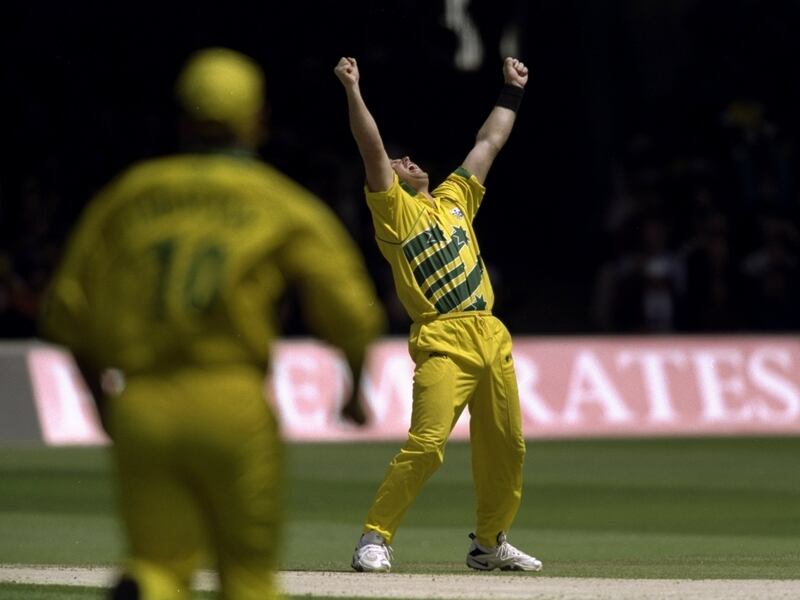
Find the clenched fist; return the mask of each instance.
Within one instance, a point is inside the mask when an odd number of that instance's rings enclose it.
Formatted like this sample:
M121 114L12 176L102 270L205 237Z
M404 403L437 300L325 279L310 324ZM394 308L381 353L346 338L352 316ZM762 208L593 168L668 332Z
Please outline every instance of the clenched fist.
M505 83L515 85L519 87L524 88L528 80L528 69L524 64L524 63L515 58L509 57L504 59L503 70L504 79Z
M359 80L359 72L356 59L351 57L342 57L339 61L334 70L336 75L345 87L353 87L357 85Z

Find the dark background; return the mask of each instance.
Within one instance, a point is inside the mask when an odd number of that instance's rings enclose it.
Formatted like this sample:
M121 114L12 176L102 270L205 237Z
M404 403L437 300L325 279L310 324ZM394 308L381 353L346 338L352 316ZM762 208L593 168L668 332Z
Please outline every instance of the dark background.
M90 196L130 161L176 151L178 144L171 84L190 51L210 45L226 45L255 57L265 68L271 109L270 140L262 155L330 203L359 242L392 316L392 332L404 334L409 323L395 302L388 270L378 253L361 193L363 170L348 128L344 95L332 69L342 54L359 58L363 91L391 153L408 153L439 181L465 157L502 84L500 38L516 29L520 56L532 70L526 96L511 138L487 178L488 193L475 224L498 296L495 310L515 333L623 333L789 331L800 329L797 149L800 97L800 3L796 0L608 0L472 1L467 4L484 53L472 70L457 69L455 58L462 40L445 22L445 2L420 0L316 2L299 1L241 4L108 3L96 6L42 2L4 5L0 27L3 134L0 179L0 337L34 336L37 303L69 228ZM287 332L299 332L290 318Z

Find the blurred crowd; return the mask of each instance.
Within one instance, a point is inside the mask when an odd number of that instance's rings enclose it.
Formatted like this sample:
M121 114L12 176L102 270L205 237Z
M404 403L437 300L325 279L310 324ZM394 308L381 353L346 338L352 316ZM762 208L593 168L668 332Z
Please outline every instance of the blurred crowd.
M679 140L680 148L644 131L633 135L615 169L613 191L604 222L606 252L597 272L592 310L593 323L598 331L627 333L784 331L800 329L800 196L793 177L797 167L793 144L757 101L734 101L724 109L717 123L710 123L691 148L688 136Z
M602 224L605 247L599 252L593 298L586 303L588 318L576 314L576 322L589 323L587 333L638 333L787 331L800 329L800 197L793 175L797 167L792 142L757 102L738 101L727 106L717 121L695 137L702 141L689 148L686 139L668 143L645 131L632 136L615 167L613 189ZM6 226L0 248L0 329L3 337L35 337L39 300L56 261L71 217L57 178L39 175L23 179L13 204L7 196L1 207ZM403 333L409 324L392 291L391 277L374 251L368 216L352 192L361 186L358 165L331 150L318 152L310 164L302 149L286 138L274 140L274 156L266 155L290 173L314 175L304 183L328 201L356 237L389 310L393 333ZM291 333L297 315L286 314L287 328ZM502 294L502 278L495 283Z
M59 204L60 196L53 190L45 190L38 179L31 177L25 183L21 194L15 200L13 210L17 212L14 229L10 228L11 197L3 197L2 209L4 226L2 243L0 247L0 337L9 338L35 337L36 333L36 320L42 295L60 253L61 236L52 231L52 213Z
M525 25L517 32L535 70L538 88L526 98L516 130L487 183L491 194L476 223L497 297L495 308L516 334L800 331L800 197L796 102L800 86L789 74L797 48L800 7L795 1L724 3L705 2L592 4L514 0L376 3L355 1L370 29L335 5L321 6L317 26L286 28L306 16L305 3L270 5L271 20L186 21L183 12L152 32L152 43L139 47L140 30L153 21L149 12L131 14L136 23L114 30L94 25L110 16L101 12L71 29L30 9L26 26L9 38L8 54L25 58L0 64L5 100L9 105L7 157L0 172L0 337L33 337L39 301L71 224L95 190L131 161L173 151L178 144L167 93L184 50L204 40L225 40L263 61L270 78L271 125L264 157L329 203L358 242L389 313L392 333L406 335L409 323L394 294L390 271L374 246L371 222L361 194L363 172L351 138L332 67L340 50L358 54L368 78L367 95L397 84L396 76L415 65L415 85L435 92L423 102L409 103L406 94L382 94L377 116L392 155L409 153L439 181L454 167L485 115L483 107L459 116L465 127L453 127L452 112L463 105L482 107L492 103L500 42L508 37L508 20ZM452 65L479 33L484 42L483 71L456 71ZM446 26L444 8L469 5L473 18L457 35ZM296 55L289 61L264 41L280 46L290 40ZM286 313L287 333L297 331L300 318ZM73 8L66 4L58 10L66 20ZM750 95L763 102L726 99ZM417 155L420 146L441 148Z

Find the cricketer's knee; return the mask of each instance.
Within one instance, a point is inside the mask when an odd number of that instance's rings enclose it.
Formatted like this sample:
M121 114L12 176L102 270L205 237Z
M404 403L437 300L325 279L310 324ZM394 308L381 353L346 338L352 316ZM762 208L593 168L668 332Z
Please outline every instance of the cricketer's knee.
M446 440L438 436L422 435L410 433L406 442L399 452L406 457L406 459L430 474L438 469L444 461L444 452Z

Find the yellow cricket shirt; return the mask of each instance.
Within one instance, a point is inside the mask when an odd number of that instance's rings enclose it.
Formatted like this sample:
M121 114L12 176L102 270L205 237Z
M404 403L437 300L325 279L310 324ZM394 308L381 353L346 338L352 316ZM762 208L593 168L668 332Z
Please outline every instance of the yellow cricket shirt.
M391 266L398 296L412 320L416 322L429 320L447 313L470 311L492 311L494 295L488 275L484 267L472 223L486 189L476 178L463 168L459 168L432 192L433 202L401 183L395 173L389 190L374 192L366 191L367 202L371 212L379 249Z
M306 190L270 166L253 158L218 153L177 155L143 162L131 167L102 190L87 207L69 241L62 263L50 286L42 317L43 334L64 344L101 366L114 366L130 372L147 371L183 363L200 364L243 362L265 365L271 343L278 333L277 303L289 285L296 288L311 330L355 357L363 353L366 343L383 329L384 314L358 248L330 209Z

